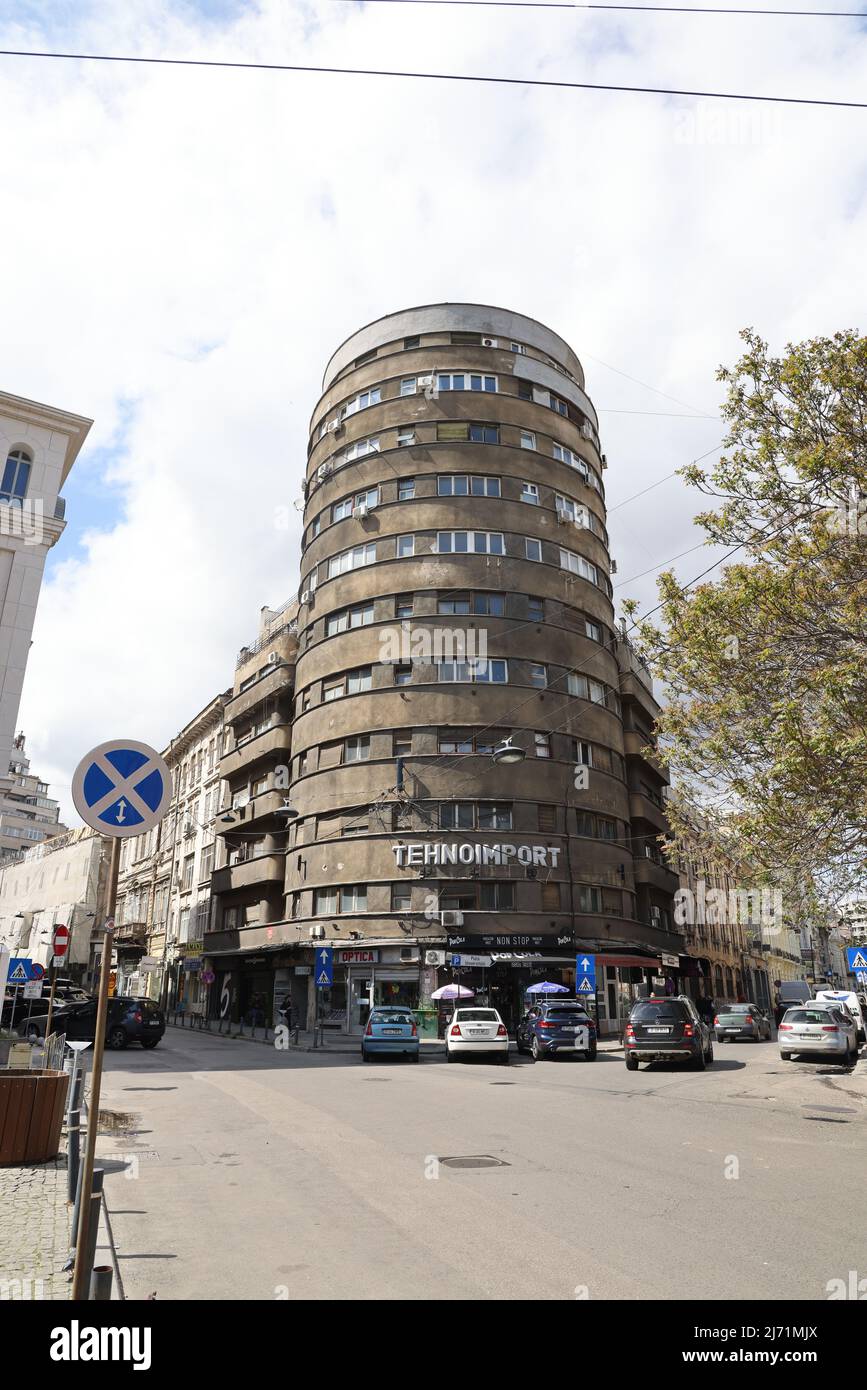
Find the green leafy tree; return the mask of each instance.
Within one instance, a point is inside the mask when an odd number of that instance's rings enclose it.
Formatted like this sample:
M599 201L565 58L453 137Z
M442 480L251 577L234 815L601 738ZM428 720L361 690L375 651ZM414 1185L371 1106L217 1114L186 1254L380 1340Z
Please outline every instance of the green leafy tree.
M660 726L661 744L674 776L699 793L705 809L716 810L736 832L742 856L775 878L795 872L841 891L865 877L867 861L867 339L849 331L788 346L783 357L774 357L756 332L744 330L745 353L732 369L721 368L717 378L726 384L724 455L714 467L689 466L681 475L715 503L696 518L711 542L733 548L730 561L713 577L695 587L682 586L671 571L660 576L660 619L639 624L639 642L668 691Z

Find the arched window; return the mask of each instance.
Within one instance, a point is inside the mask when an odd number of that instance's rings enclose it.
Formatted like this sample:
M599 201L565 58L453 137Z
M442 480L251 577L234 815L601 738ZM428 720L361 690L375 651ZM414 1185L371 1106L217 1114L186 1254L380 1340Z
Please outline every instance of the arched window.
M0 490L0 502L12 505L20 505L26 493L33 459L31 454L24 448L18 447L11 451L7 457Z

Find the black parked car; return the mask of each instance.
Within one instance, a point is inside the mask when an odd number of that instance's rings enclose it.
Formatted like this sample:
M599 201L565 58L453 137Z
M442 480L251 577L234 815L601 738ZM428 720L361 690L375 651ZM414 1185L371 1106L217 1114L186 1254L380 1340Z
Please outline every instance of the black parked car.
M40 1014L47 1011L49 992L49 983L47 977L43 981L43 992L39 999L32 1000L24 997L23 991L8 987L8 991L3 1003L1 1019L3 1027L13 1029L26 1020L28 1013L36 1012ZM55 983L55 1005L74 1001L85 1002L90 997L85 990L66 977L58 977Z
M106 1046L113 1049L121 1049L136 1041L146 1048L154 1048L165 1033L165 1016L155 1002L149 999L114 996L108 999L106 1038ZM95 1041L97 999L89 998L84 1001L66 1002L55 1006L52 1021L52 1031L65 1033L67 1040ZM33 1041L44 1038L47 1020L47 1010L24 1021L18 1027L19 1035Z
M588 1061L596 1060L597 1051L597 1034L595 1025L579 999L560 998L540 1002L529 1009L519 1023L516 1031L517 1049L519 1053L530 1052L536 1061L561 1053L574 1054L579 1053Z
M638 1001L633 1005L624 1036L625 1063L628 1070L637 1070L640 1061L669 1060L679 1058L687 1059L694 1068L702 1070L713 1061L712 1030L700 1017L692 1000L683 995L666 997L652 997Z

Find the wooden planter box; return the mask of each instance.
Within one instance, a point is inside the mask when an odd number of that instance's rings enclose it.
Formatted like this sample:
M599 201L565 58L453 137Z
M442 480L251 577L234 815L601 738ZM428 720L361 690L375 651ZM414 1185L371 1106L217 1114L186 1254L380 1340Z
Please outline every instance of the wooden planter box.
M45 1162L55 1157L58 1152L69 1078L68 1074L62 1071L32 1070L21 1068L10 1068L0 1072L0 1167Z

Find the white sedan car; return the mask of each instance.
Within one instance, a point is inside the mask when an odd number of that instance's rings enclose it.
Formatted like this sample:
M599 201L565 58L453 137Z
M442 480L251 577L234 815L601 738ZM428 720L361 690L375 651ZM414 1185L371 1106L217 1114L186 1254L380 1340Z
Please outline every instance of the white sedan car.
M830 1002L811 1000L802 1005L789 1008L779 1026L778 1032L781 1060L787 1061L798 1055L807 1058L828 1057L850 1067L858 1058L857 1025L848 1010L834 1007Z
M477 1006L457 1008L446 1028L447 1059L450 1063L471 1055L477 1055L498 1061L502 1066L509 1063L509 1040L507 1030L497 1010L492 1008Z

